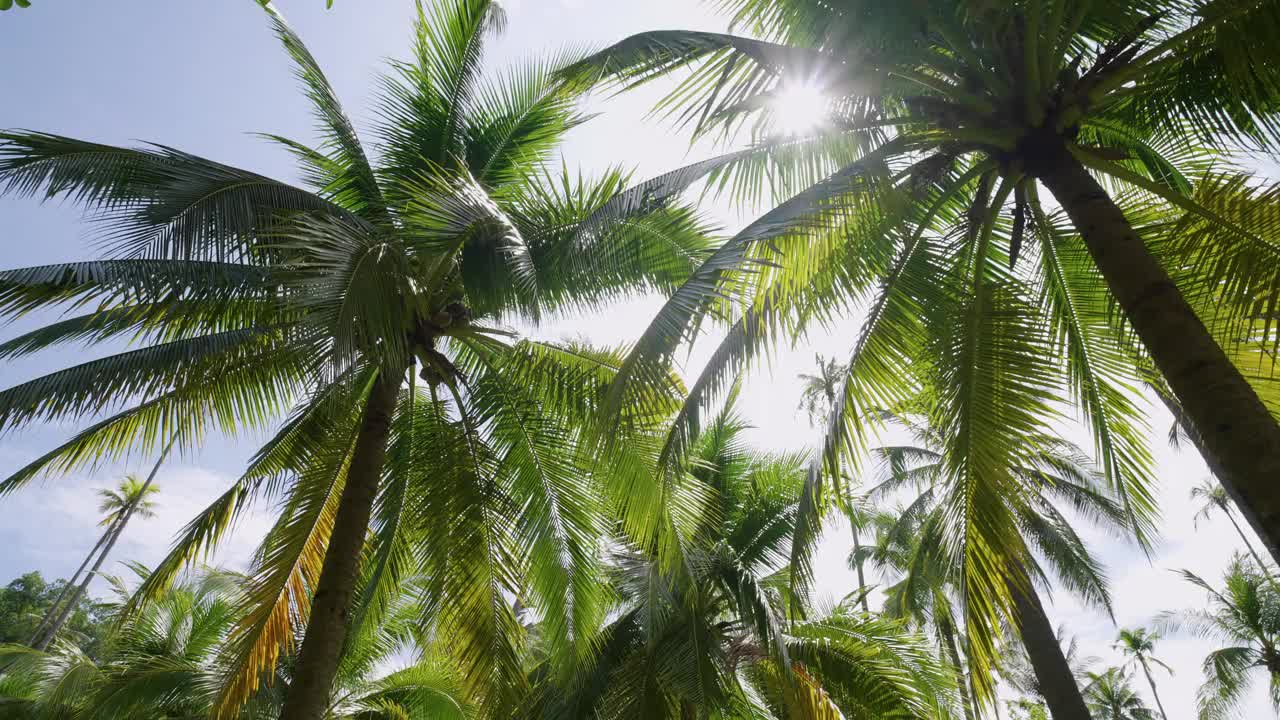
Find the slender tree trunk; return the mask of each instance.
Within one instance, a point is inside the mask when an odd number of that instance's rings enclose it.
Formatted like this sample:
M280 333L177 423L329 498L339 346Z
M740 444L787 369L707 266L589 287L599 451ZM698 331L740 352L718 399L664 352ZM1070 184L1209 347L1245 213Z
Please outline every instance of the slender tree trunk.
M122 510L113 531L109 531L109 540L89 572L71 596L54 621L39 641L33 644L33 648L44 651L49 646L60 630L81 598L87 593L88 587L122 534L138 505L144 502L148 491L155 479L161 466L178 438L175 434L166 445L150 472L134 501Z
M944 645L955 674L966 720L978 720L979 716L975 702L969 690L968 680L960 656L954 630L949 620L944 620L938 624L939 632L943 635Z
M1238 534L1247 550L1253 558L1258 564L1261 571L1274 582L1274 578L1270 570L1269 564L1263 561L1263 560L1239 525L1228 507L1223 507L1224 515L1226 515Z
M853 547L856 559L855 564L861 603L864 613L869 613L869 606L867 597L865 576L864 575L864 563L859 553L860 550L859 531L853 517L853 513L850 511L850 518Z
M105 547L83 580L75 589L49 626L33 645L34 649L42 651L47 649L64 625L81 598L87 591L89 585L99 570L121 535L128 518L127 510L122 512L120 520L115 524Z
M114 531L120 519L118 516L115 521L111 522L71 578L67 580L66 584L37 626L28 644L35 649L44 639L46 630L55 619L60 616L60 609L78 583L81 575Z
M332 685L346 639L359 570L360 555L364 544L385 460L392 419L403 374L383 370L367 400L320 576L312 602L309 620L280 720L317 720L324 717Z
M1022 583L1010 582L1009 588L1013 598L1016 623L1036 677L1038 686L1054 720L1090 720L1090 716L1082 694L1038 596L1028 580L1024 579Z
M1145 660L1143 658L1140 662L1153 694L1153 698L1163 720L1169 720L1158 693L1154 679Z
M1103 188L1059 141L1036 147L1030 168L1055 196L1082 235L1092 259L1204 443L1210 463L1222 468L1220 480L1274 558L1280 559L1280 425L1220 347L1168 275Z

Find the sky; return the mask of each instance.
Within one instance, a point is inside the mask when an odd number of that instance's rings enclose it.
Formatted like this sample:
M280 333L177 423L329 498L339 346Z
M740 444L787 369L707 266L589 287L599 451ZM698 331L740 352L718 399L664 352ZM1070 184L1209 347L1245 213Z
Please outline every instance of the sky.
M286 154L251 134L264 131L310 141L310 116L283 54L254 1L188 2L157 0L78 2L35 0L32 8L0 14L0 48L8 61L0 75L0 126L53 132L105 143L156 142L292 182L297 177ZM1204 606L1205 596L1172 572L1183 567L1214 581L1241 544L1231 525L1220 516L1192 525L1195 508L1187 492L1209 474L1194 451L1174 451L1163 440L1171 420L1162 408L1152 408L1150 419L1166 533L1150 557L1108 536L1084 530L1114 581L1115 621L1074 601L1066 592L1053 592L1049 615L1081 640L1084 653L1119 663L1111 645L1118 627L1145 623L1162 610ZM130 461L36 484L0 501L0 583L33 569L55 578L72 573L99 533L96 489L114 484L123 472L147 473L154 457L133 457ZM642 30L673 28L724 30L725 22L706 4L691 0L505 0L511 23L505 36L490 47L488 60L494 67L561 48L594 48ZM276 3L315 54L358 127L368 128L374 80L388 57L404 57L409 37L412 0L339 0L326 12L323 0L281 0ZM646 115L659 94L656 88L618 97L593 97L587 108L603 114L572 133L563 151L567 163L590 171L620 164L645 177L705 156L711 148L690 146L676 129ZM159 517L132 525L116 549L107 571L122 573L121 559L153 564L162 557L182 524L230 485L261 438L211 438L201 451L168 461L159 474ZM741 409L754 425L750 438L761 447L784 450L813 446L817 436L798 406L801 373L812 369L815 355L847 357L858 331L857 317L780 352L746 378ZM0 267L9 268L92 258L94 236L76 207L26 198L0 197ZM595 315L562 318L533 331L544 338L579 338L610 345L634 339L659 305L655 298L640 298ZM1192 638L1170 637L1161 641L1156 652L1176 673L1156 677L1170 720L1193 719L1195 691L1202 679L1200 662L1213 645ZM819 594L836 600L855 586L845 560L849 547L847 528L836 521L829 529L818 552ZM0 436L0 475L7 474L67 437L73 426L42 426ZM0 388L102 354L102 349L70 349L0 365ZM266 525L266 508L247 516L210 563L244 564ZM1242 711L1245 718L1273 717L1260 681ZM753 210L713 205L708 210L730 232ZM48 316L25 319L0 330L0 340L36 326ZM690 353L683 370L693 374L710 348L704 341Z

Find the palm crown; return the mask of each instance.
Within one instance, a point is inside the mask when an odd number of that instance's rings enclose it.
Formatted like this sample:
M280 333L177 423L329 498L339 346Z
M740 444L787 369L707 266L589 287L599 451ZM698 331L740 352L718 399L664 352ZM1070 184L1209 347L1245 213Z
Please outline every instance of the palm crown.
M1091 673L1089 686L1087 691L1090 713L1099 720L1154 720L1155 714L1143 702L1141 698L1131 687L1128 672L1118 668L1110 668L1102 673Z
M1198 692L1199 715L1208 720L1232 716L1258 674L1264 674L1269 683L1269 697L1274 708L1280 710L1280 595L1269 577L1237 556L1225 571L1222 585L1218 587L1189 571L1181 571L1182 576L1207 594L1211 604L1210 609L1163 613L1158 620L1158 626L1174 632L1185 632L1225 645L1207 656L1204 661L1205 682Z
M143 586L139 602L156 595L190 561L221 537L248 501L263 495L280 499L283 514L258 553L246 610L233 636L242 661L221 695L219 713L229 713L248 698L309 618L291 690L309 704L288 706L285 717L311 717L324 704L359 590L361 557L371 516L382 532L362 597L379 598L418 557L398 516L413 481L461 494L429 504L452 522L437 523L435 539L488 554L482 562L440 573L430 609L473 608L519 585L512 567L534 557L533 585L542 597L566 594L565 583L585 585L590 574L569 572L589 559L598 517L576 505L591 493L572 484L582 466L549 451L593 412L590 396L573 399L585 382L614 366L607 354L512 342L506 322L535 322L547 312L588 306L633 291L668 290L680 284L708 247L703 225L686 209L660 205L602 219L593 213L626 183L619 170L592 181L551 165L564 134L582 122L572 91L551 75L567 56L535 61L498 73L482 73L485 42L506 23L500 6L487 0L440 0L418 7L409 62L394 62L383 81L373 151L367 151L312 55L275 9L265 8L312 105L321 142L318 148L273 135L298 161L305 189L163 146L121 148L39 133L6 132L0 149L0 189L71 198L97 211L106 259L0 272L0 314L10 317L46 307L88 309L1 344L0 357L17 357L73 341L133 341L137 348L67 368L0 392L0 426L108 415L0 483L8 493L42 472L63 472L171 437L189 449L211 430L235 433L290 418L255 456L241 479L189 525L172 553ZM639 534L662 500L637 495L623 514ZM400 391L406 371L416 366L429 387L428 397ZM430 478L394 459L412 446ZM532 368L519 385L494 380L512 367ZM475 621L500 637L506 626L491 613ZM464 657L497 646L459 641ZM515 662L488 661L469 666L511 670ZM594 604L560 602L588 615Z
M1041 606L1036 586L1045 583L1050 575L1086 603L1110 613L1111 603L1105 570L1074 529L1072 514L1091 521L1117 534L1128 532L1125 514L1081 451L1065 444L1050 448L1010 469L1017 483L1003 486L999 496L984 497L996 488L979 478L960 483L947 474L939 434L900 417L918 443L878 448L885 479L871 491L872 499L910 488L916 492L900 516L882 518L880 540L864 554L885 568L901 573L902 579L886 590L886 612L929 622L938 629L944 648L954 643L955 623L953 606L958 604L977 700L990 700L994 675L1001 665L997 643L1006 620L1025 641L1040 687L1048 698L1056 685L1079 694L1054 633ZM979 546L972 538L975 523L1002 528L998 547ZM1014 599L1014 609L1006 616L992 599L1005 593ZM981 519L969 519L959 510L966 501L981 509ZM995 562L1007 562L1004 572L992 570Z
M149 497L161 491L159 487L150 485L136 475L130 474L121 480L116 489L111 490L105 489L97 490L100 498L99 511L105 515L98 525L105 527L115 523L125 512L145 518L155 517L155 502Z

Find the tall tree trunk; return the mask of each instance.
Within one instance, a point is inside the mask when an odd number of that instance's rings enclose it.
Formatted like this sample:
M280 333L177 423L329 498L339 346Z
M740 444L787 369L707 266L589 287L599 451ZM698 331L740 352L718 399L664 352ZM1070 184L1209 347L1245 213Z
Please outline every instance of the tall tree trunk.
M976 704L969 690L969 684L959 652L953 626L949 619L943 619L938 625L939 631L943 637L944 645L955 674L966 720L978 720L979 716Z
M1153 695L1153 698L1163 720L1169 720L1158 693L1155 682L1145 659L1140 659L1140 663L1143 669Z
M1247 550L1259 566L1260 570L1275 584L1275 579L1272 575L1269 564L1263 561L1242 529L1236 521L1229 507L1223 507L1223 512L1228 518L1238 534Z
M1054 720L1090 720L1090 716L1082 694L1042 605L1030 581L1024 577L1022 582L1010 582L1009 587L1014 603L1015 620L1036 677L1039 689L1044 698Z
M869 613L869 605L867 597L866 584L864 573L864 563L859 553L860 549L859 530L854 519L853 513L849 512L850 518L853 546L853 550L856 558L855 565L857 575L859 592L861 603L864 613Z
M37 650L45 650L51 644L81 598L87 593L88 587L122 534L138 505L144 502L148 491L176 440L176 434L168 442L150 472L134 501L121 511L113 530L109 532L109 540L89 572L70 597L52 624L48 627L43 635L33 646Z
M312 601L309 619L280 720L317 720L324 717L332 685L349 629L349 622L359 571L359 563L384 465L394 412L403 374L382 370L367 400L320 576Z
M98 556L93 566L73 592L52 622L40 637L33 645L34 649L42 651L46 650L60 631L81 599L86 593L89 585L114 547L121 534L128 519L128 509L122 512L120 520L115 524L104 549Z
M113 533L120 519L120 517L111 522L71 578L67 580L66 584L37 626L28 644L37 649L44 640L48 627L61 615L60 610L80 580L81 575L92 560Z
M1202 440L1213 463L1222 468L1220 480L1275 559L1280 559L1280 425L1204 326L1184 297L1102 186L1059 141L1037 147L1030 169L1049 189L1068 214L1084 240L1091 257Z

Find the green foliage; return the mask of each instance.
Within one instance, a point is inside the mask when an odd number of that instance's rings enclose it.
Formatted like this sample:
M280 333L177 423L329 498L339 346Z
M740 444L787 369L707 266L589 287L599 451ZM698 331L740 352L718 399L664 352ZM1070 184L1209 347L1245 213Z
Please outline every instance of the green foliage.
M65 588L66 580L45 581L39 572L33 571L13 580L0 591L0 644L26 643L31 640L39 623ZM95 655L105 630L104 610L99 603L87 597L81 597L68 618L64 632L90 655Z
M6 11L11 9L15 6L21 8L29 8L31 4L30 0L0 0L0 11Z
M788 605L800 601L786 595L787 549L806 472L803 456L760 453L747 447L741 438L747 426L730 404L692 437L686 472L707 494L707 506L682 538L682 563L672 571L664 570L654 551L645 552L630 544L618 543L605 572L617 600L607 622L601 625L595 651L563 670L549 657L535 668L534 702L526 717L686 718L693 716L770 718L891 717L949 717L954 701L951 678L920 638L897 621L863 614L850 601L802 621L788 620ZM556 640L543 622L530 628L544 649Z
M1048 709L1042 704L1035 702L1024 700L1019 700L1015 701L1006 701L1006 707L1011 720L1050 720Z
M122 579L113 579L117 597L101 607L112 629L97 656L87 655L76 642L60 642L46 654L16 645L0 646L4 667L0 675L0 718L61 718L69 720L123 720L127 718L211 717L219 686L235 667L229 661L227 642L238 615L247 578L238 574L204 568L179 580L139 613L126 615L129 589ZM401 612L351 646L326 716L336 719L391 720L407 717L460 718L470 717L456 676L448 665L428 658L408 662L393 657L404 649L412 618ZM276 670L279 687L259 689L234 716L238 720L264 720L278 716L289 674L287 661Z
M1126 670L1119 668L1109 668L1102 673L1090 673L1090 682L1086 689L1086 697L1092 716L1097 720L1155 720L1157 714L1146 705L1131 685L1131 678Z

